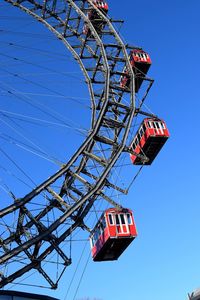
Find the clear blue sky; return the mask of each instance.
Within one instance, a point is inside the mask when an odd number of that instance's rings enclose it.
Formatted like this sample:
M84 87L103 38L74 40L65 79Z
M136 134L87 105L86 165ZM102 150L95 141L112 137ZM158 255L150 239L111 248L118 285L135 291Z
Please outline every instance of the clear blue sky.
M124 19L125 23L121 32L123 37L128 43L141 46L149 53L152 59L152 66L148 75L156 80L150 92L146 103L154 113L166 120L171 136L169 140L151 167L146 167L137 179L128 195L123 200L123 205L133 209L138 231L138 237L117 262L95 263L90 259L86 269L75 299L80 300L86 297L95 298L99 300L170 300L185 300L187 293L200 286L200 241L199 234L200 224L199 173L200 159L198 151L200 146L200 142L198 137L200 100L199 93L199 75L200 21L199 17L200 5L199 0L187 1L172 0L164 1L151 1L109 0L109 14L114 17ZM46 291L46 293L64 300L77 262L75 257L73 269L66 272L57 291ZM89 245L87 245L82 262L67 300L72 300L89 254ZM56 43L53 51L65 52ZM74 244L74 252L79 253L79 248L80 244ZM1 28L6 26L7 19L2 19ZM34 292L45 293L45 290L35 289ZM25 291L33 291L32 288L26 287ZM19 37L25 44L25 36ZM15 289L24 290L19 286L14 286ZM16 24L22 24L20 20L15 20ZM59 91L62 92L63 86L59 85ZM8 15L11 9L8 9L4 15ZM87 122L83 120L83 126L87 126ZM79 72L75 65L73 71ZM74 90L67 93L74 95ZM9 38L1 38L1 42ZM12 12L15 17L18 12ZM19 31L26 31L22 27ZM85 98L88 91L84 91ZM83 249L84 243L80 248ZM81 95L77 93L77 97Z

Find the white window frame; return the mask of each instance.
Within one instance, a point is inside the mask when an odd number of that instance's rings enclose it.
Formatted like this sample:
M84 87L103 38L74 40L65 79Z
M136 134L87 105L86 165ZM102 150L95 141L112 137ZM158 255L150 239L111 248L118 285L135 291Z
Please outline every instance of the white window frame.
M108 216L109 226L114 226L115 224L114 220L113 215L112 213L108 213ZM112 224L111 225L110 218L112 220Z

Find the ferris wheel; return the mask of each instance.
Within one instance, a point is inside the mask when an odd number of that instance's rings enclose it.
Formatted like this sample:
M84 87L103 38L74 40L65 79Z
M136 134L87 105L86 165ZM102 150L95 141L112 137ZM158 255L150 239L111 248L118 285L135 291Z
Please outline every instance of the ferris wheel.
M51 174L27 193L19 197L9 190L10 201L3 205L0 214L1 221L0 250L1 277L0 284L1 288L34 270L41 275L52 289L56 289L65 270L71 263L71 244L75 233L80 230L86 232L91 237L92 255L94 260L115 260L137 235L135 227L127 230L129 225L134 225L134 221L131 211L123 208L111 195L113 190L126 195L129 190L113 182L111 174L116 171L117 163L122 155L130 157L130 161L137 169L136 177L144 165L150 165L169 136L165 122L152 113L143 110L143 104L154 81L146 75L151 64L150 56L141 48L125 44L121 38L115 26L123 21L112 19L109 15L109 3L102 1L78 0L3 0L43 24L70 52L72 57L78 64L82 73L89 92L91 117L90 126L82 142L68 160L63 162L58 171ZM109 252L110 242L99 250L95 248L95 240L101 241L98 232L104 223L108 225L117 225L118 237L123 234L130 235L120 252L115 254L121 242L113 246L114 252ZM59 274L55 280L46 270L46 266L54 254L59 258L60 269ZM87 218L99 202L104 202L103 214L96 226ZM133 124L138 117L142 119L134 135L132 131ZM63 245L68 243L68 253Z

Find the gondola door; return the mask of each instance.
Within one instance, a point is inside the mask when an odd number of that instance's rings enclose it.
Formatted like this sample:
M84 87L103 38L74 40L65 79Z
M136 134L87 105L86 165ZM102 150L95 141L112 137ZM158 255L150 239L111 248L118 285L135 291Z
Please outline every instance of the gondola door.
M116 214L115 218L116 220L116 225L117 235L123 235L121 236L126 235L130 233L129 225L128 224L127 215L123 213L119 213L121 214Z

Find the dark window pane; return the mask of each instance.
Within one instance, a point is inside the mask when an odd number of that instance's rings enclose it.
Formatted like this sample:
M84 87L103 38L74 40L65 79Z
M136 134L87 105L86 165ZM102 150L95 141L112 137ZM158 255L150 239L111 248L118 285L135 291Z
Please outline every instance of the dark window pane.
M109 217L109 221L110 225L113 225L113 219L111 214L109 214L108 217Z
M122 223L124 226L125 222L124 214L120 214L121 221L121 225Z
M119 220L119 216L117 214L116 217L116 225L119 225L120 224Z

